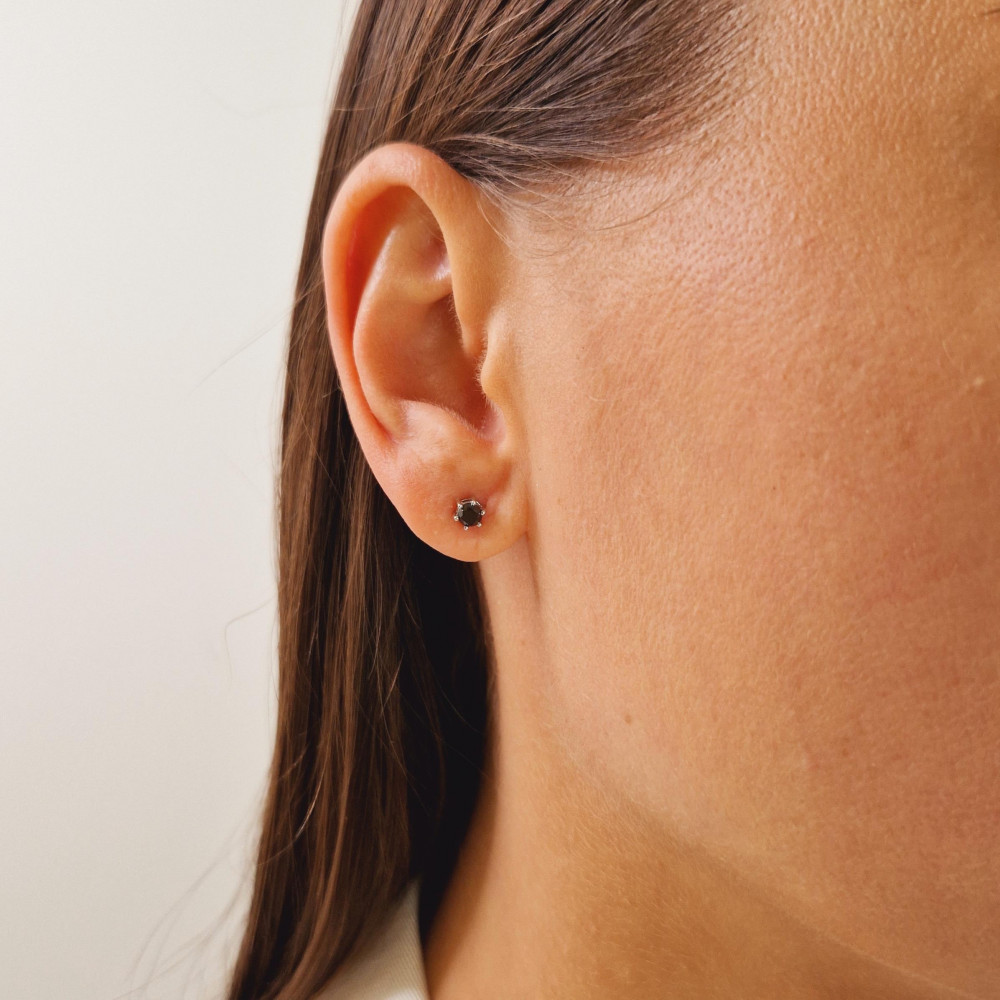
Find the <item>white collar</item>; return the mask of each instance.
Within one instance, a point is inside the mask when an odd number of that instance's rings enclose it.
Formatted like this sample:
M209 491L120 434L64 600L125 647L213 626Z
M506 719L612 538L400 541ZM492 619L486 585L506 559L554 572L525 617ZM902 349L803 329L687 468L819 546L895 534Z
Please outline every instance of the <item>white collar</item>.
M418 905L419 879L414 879L409 884L394 910L388 914L380 932L367 948L356 954L341 967L315 1000L429 1000L428 990L418 927Z

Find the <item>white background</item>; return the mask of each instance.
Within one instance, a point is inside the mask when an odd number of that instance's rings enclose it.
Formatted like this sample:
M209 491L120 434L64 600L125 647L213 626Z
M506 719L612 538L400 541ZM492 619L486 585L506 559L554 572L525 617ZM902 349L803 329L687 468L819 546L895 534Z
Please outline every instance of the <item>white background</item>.
M168 0L20 3L0 1L0 925L0 995L6 1000L95 1000L218 996L245 904L248 870L274 727L275 616L272 501L285 336L306 213L334 76L355 4L349 0Z

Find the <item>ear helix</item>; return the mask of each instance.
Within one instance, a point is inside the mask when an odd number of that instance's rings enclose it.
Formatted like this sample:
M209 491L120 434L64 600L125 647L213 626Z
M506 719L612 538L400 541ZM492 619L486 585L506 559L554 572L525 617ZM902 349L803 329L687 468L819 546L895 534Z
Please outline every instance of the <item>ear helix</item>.
M458 500L453 520L462 524L465 531L472 527L482 527L482 520L486 512L483 506L477 500L470 498Z

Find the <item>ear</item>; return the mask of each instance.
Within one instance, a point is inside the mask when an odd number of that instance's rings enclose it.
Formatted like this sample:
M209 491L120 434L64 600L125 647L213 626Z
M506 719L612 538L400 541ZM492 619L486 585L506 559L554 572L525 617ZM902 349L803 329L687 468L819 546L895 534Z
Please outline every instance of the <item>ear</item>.
M511 430L512 369L500 322L504 244L485 213L478 189L433 152L409 143L390 143L375 148L353 167L340 187L327 216L322 239L322 265L329 337L345 401L358 441L380 486L416 536L445 554L466 561L481 560L510 546L525 530L525 495ZM485 510L481 524L467 529L454 518L459 500L474 498Z

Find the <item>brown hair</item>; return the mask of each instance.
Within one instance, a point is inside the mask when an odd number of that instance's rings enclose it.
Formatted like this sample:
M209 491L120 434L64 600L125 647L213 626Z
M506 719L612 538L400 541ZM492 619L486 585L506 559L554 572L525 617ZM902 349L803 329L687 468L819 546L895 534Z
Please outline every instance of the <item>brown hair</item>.
M288 343L277 501L279 667L277 731L248 920L228 991L228 1000L309 1000L350 956L369 941L410 880L420 876L420 932L425 936L477 801L488 738L491 642L475 564L447 558L415 537L376 483L353 431L340 389L327 334L320 246L325 217L344 176L368 151L388 141L405 141L427 147L501 206L519 191L551 189L590 166L624 159L689 134L716 106L742 26L739 0L362 0L355 19L324 141L307 223Z

